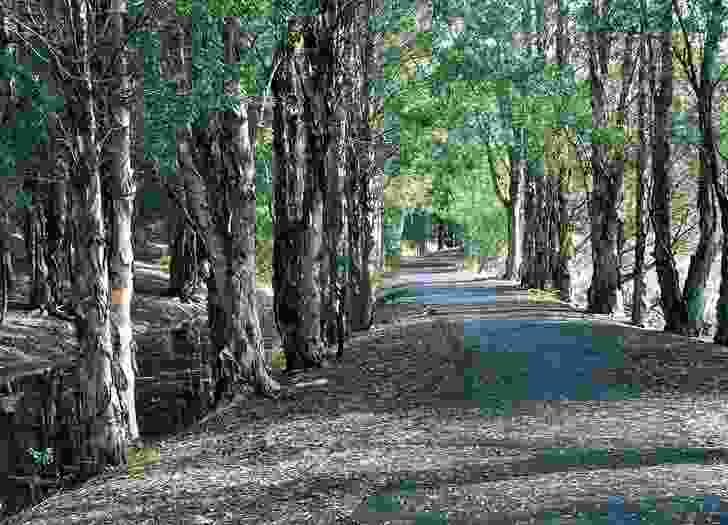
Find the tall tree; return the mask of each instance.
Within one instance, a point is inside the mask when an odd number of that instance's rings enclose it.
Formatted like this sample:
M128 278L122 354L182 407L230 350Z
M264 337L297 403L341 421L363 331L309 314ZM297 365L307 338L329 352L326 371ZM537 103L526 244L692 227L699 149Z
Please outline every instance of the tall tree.
M653 181L651 218L653 222L656 244L654 252L657 274L661 292L660 297L662 309L665 317L667 331L678 330L687 318L680 296L679 276L671 249L671 232L672 182L670 172L670 157L671 153L670 134L672 125L671 108L673 93L672 26L672 8L669 1L663 0L658 5L660 6L659 35L659 58L661 67L657 92L653 87L654 99L654 130L652 138L652 163ZM656 68L656 60L651 63Z
M351 30L352 49L348 59L349 69L352 80L352 94L350 110L351 128L351 138L347 146L350 152L348 160L351 177L348 187L349 213L348 221L349 243L349 255L345 261L349 265L350 277L348 312L350 324L345 333L368 329L373 321L375 298L371 278L378 265L377 259L383 224L381 205L383 197L382 190L382 174L376 166L377 144L373 143L370 122L370 88L369 75L371 62L368 56L372 49L366 44L369 25L369 9L368 0L362 0L350 16L356 21ZM427 30L424 25L416 30Z
M320 20L313 16L292 18L288 24L288 45L276 51L281 62L272 83L274 97L284 102L274 107L273 171L275 220L274 227L273 280L275 299L275 314L285 356L287 369L291 370L321 365L323 357L320 329L321 302L319 253L322 247L324 171L326 145L321 126L328 122L323 89L316 89L326 77L326 60L319 66L321 49L317 46L320 35Z
M568 182L571 176L570 167L561 165L557 183L558 189L558 241L559 250L556 263L553 268L556 274L554 278L555 285L559 290L560 301L571 302L571 280L570 263L573 255L568 242L573 233L569 218L568 199ZM559 73L562 78L570 74L569 83L574 82L572 71L568 66L568 58L570 51L570 44L567 32L567 16L568 8L564 4L563 0L556 0L557 18L556 58L559 69Z
M127 438L124 422L128 417L119 395L122 390L114 361L109 320L109 280L105 242L106 235L103 212L96 135L97 124L96 120L91 59L92 34L90 30L92 14L87 0L75 0L73 12L76 35L79 78L73 85L74 96L69 100L75 129L79 158L78 170L72 181L72 216L77 228L76 248L78 255L75 271L80 275L75 287L76 324L82 351L81 372L83 425L86 434L84 455L88 461L82 461L82 474L95 475L108 464L116 465L125 462Z
M348 161L352 152L350 146L352 120L349 115L352 104L353 85L355 81L352 77L357 71L352 64L359 40L353 30L356 2L350 5L347 12L342 12L341 2L331 1L322 3L324 27L320 45L330 50L326 83L329 120L324 131L326 135L326 200L324 208L324 238L325 251L321 259L321 335L326 346L343 345L344 331L348 324L348 303L345 296L348 279L348 224L349 212L348 207L356 204L349 201L347 187L352 177L357 175L351 171L352 163Z
M169 240L171 252L169 290L169 295L178 297L184 301L188 301L201 284L200 271L203 263L207 258L204 240L187 221L185 215L191 213L198 215L197 211L190 210L194 200L200 200L200 192L204 192L200 181L186 169L183 163L178 163L177 168L179 173L173 184L170 180L170 189L179 197L169 222ZM186 55L186 39L188 22L174 17L167 25L168 30L161 35L165 49L161 52L167 59L163 61L165 78L172 78L176 80L179 93L188 89L190 69Z
M611 314L622 313L620 282L620 240L622 234L623 220L618 207L622 201L625 158L623 141L610 148L610 136L607 93L608 65L611 42L609 35L605 31L597 29L597 20L607 15L605 6L598 0L592 0L589 14L591 18L588 34L589 46L589 77L591 82L594 137L591 149L591 164L593 187L590 206L592 259L593 272L588 294L588 309L593 313ZM625 35L625 47L622 68L623 73L621 91L616 114L616 129L623 128L631 79L633 34Z
M109 276L111 289L110 323L114 357L115 382L120 394L119 401L129 434L128 438L133 441L139 437L135 403L135 347L131 314L131 301L133 294L133 271L134 253L132 243L132 222L136 183L131 165L130 144L130 81L127 69L126 30L124 17L127 12L126 0L113 0L111 4L110 21L111 40L114 50L112 69L114 74L114 82L110 106L112 117L112 136L110 148L111 164L111 189L113 204Z
M648 146L646 134L647 111L647 98L648 49L651 56L651 45L647 28L647 9L645 0L641 0L640 7L640 21L641 35L639 45L638 113L639 143L639 154L636 168L637 172L637 178L635 192L635 217L636 235L634 273L631 319L632 325L643 326L642 321L646 306L645 302L646 284L644 278L645 269L644 264L647 231L644 218L645 210L644 206L646 189L645 180L648 157Z
M214 215L214 228L208 236L208 244L215 261L208 300L214 305L214 313L222 317L212 318L216 331L224 334L224 346L217 349L221 359L217 366L230 367L218 372L218 377L233 384L244 381L255 386L260 395L273 395L279 388L277 382L271 378L266 367L255 293L256 259L255 229L256 225L255 142L251 142L250 115L247 100L242 100L224 112L214 114L207 129L208 143L206 154L211 157L206 177L207 198ZM225 64L232 70L240 65L241 23L239 17L226 17L223 31ZM231 98L240 96L240 75L225 81L225 92Z
M705 288L715 256L716 248L714 242L717 220L714 184L719 175L716 134L713 128L713 107L712 100L714 95L717 57L719 50L719 43L723 22L728 16L728 11L721 1L703 2L707 31L702 52L703 60L699 77L695 70L695 60L686 25L677 2L673 0L672 4L682 30L687 53L678 54L692 89L696 95L702 143L699 150L700 168L700 176L698 183L699 240L694 254L691 258L683 290L681 305L677 312L665 312L666 330L684 334L697 336L702 328L704 316Z

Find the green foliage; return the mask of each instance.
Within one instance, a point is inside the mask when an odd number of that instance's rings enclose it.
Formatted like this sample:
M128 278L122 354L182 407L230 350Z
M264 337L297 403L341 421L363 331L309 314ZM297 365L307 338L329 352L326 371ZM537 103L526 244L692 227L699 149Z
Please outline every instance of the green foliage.
M129 46L144 48L144 94L145 108L144 123L145 157L159 161L161 174L167 176L176 172L176 140L170 140L176 136L176 128L187 126L206 126L210 113L234 108L239 99L225 95L223 87L226 80L242 73L239 65L229 66L223 62L222 20L207 14L206 3L200 0L195 0L192 5L193 27L193 42L192 75L193 91L191 95L183 97L176 96L176 84L172 81L163 81L160 77L160 35L156 32L138 32L130 35ZM143 9L143 5L130 5L130 11Z
M409 15L401 18L400 23L399 32L416 32L416 19L415 15Z
M34 79L31 71L16 62L15 52L7 48L0 51L0 79L14 79L18 99L30 99L29 110L16 113L16 120L13 125L5 125L0 128L0 170L6 173L15 173L17 159L33 157L34 148L39 145L48 143L47 116L49 112L60 112L64 106L63 98L49 95L47 84L43 81Z

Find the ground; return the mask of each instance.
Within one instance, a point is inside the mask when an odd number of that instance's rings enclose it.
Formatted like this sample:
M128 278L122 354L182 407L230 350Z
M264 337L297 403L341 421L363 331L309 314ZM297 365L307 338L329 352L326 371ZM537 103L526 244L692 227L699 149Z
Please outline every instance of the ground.
M388 276L385 286L429 284L439 280L450 285L496 288L500 303L486 306L436 305L433 310L417 303L379 308L375 328L348 341L342 362L291 376L276 373L284 394L277 401L241 396L184 432L146 443L159 454L145 467L143 479L134 479L125 471L109 472L86 483L82 488L62 492L9 520L5 524L50 525L70 523L159 524L186 523L253 524L416 523L438 523L444 512L449 524L471 523L478 517L497 523L525 523L533 517L561 516L562 523L576 523L578 511L592 515L614 509L611 496L624 497L626 510L677 509L674 496L707 498L699 504L682 502L677 523L697 523L699 519L716 519L711 498L726 498L726 403L728 392L725 348L671 335L628 327L593 318L595 334L622 338L626 367L607 371L606 381L628 376L642 387L638 397L613 401L515 401L510 415L484 415L478 403L463 398L462 319L525 316L586 319L583 313L561 305L535 305L511 283L484 279L455 270L458 255L450 255L405 261L400 275ZM158 303L151 295L144 308L149 324L178 310L175 301ZM444 261L450 272L432 274L432 265ZM147 296L139 293L142 307Z

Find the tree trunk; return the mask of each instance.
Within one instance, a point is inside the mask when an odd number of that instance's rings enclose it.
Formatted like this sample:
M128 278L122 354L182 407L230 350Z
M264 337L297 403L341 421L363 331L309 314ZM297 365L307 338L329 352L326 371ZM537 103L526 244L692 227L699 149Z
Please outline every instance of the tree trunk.
M721 345L728 346L728 195L724 187L720 184L716 178L713 182L721 210L722 243L721 260L721 280L718 298L716 305L716 332L714 336L714 342Z
M671 197L672 185L670 171L671 135L671 107L673 91L673 73L672 44L669 20L672 8L668 5L664 10L665 23L659 36L661 45L661 61L662 69L660 74L659 91L655 89L655 60L651 60L652 91L655 95L654 110L654 128L652 148L653 183L652 194L652 217L655 233L655 242L654 255L660 290L661 304L666 323L665 330L671 332L677 332L687 323L687 312L681 298L679 284L679 276L672 251Z
M204 191L198 177L189 170L189 165L178 164L178 172L188 170L179 174L176 194L179 201L186 209L175 209L175 215L170 224L170 276L168 294L187 303L203 284L201 272L208 258L202 237L184 220L186 212L198 218L199 212L192 213L192 200L195 199L199 202L203 195L199 192ZM167 58L164 70L167 76L176 80L180 90L190 83L187 78L188 70L185 54L185 43L186 33L185 26L181 24L173 24L164 40L167 51Z
M705 288L715 256L715 246L714 241L717 220L713 181L718 178L719 172L716 143L712 125L712 93L708 94L710 79L705 77L701 83L702 87L698 102L698 107L703 146L700 151L700 162L701 174L698 182L699 242L691 259L683 290L683 301L687 315L686 325L676 332L698 337L702 329L705 305L704 301Z
M343 346L343 326L348 325L347 312L342 294L348 281L348 208L350 204L347 198L346 184L351 176L349 157L351 153L349 146L351 119L347 113L351 105L351 49L356 44L351 40L352 12L343 13L337 2L326 2L324 16L325 31L320 45L331 50L332 59L325 63L329 100L336 101L335 107L329 107L330 114L326 129L326 203L324 211L325 252L321 260L321 336L326 347ZM331 25L338 18L338 26Z
M313 88L319 81L317 69L310 66L318 60L315 44L318 38L316 17L299 17L288 20L289 47L278 52L282 62L272 83L274 97L287 102L274 107L273 175L275 212L273 270L273 281L275 297L275 315L289 371L321 365L323 354L320 330L321 294L319 286L323 217L323 192L321 178L324 173L325 145L317 132L318 125L327 122L323 92L316 92Z
M570 223L568 206L569 202L567 195L569 189L567 183L570 176L569 167L560 163L561 172L557 176L557 212L558 216L557 225L558 250L554 266L555 276L555 285L559 290L559 297L561 301L570 303L572 298L570 265L573 255L571 247L573 242L574 226ZM563 7L562 0L557 0L557 21L556 58L562 75L567 74L568 58L570 46L566 29L566 16L562 11Z
M109 318L109 279L105 247L105 232L97 151L96 128L89 50L89 9L86 0L76 0L75 18L80 54L79 58L81 77L77 87L78 99L70 101L72 115L77 131L76 141L80 162L73 181L72 217L77 227L76 247L77 257L75 270L78 275L75 290L78 334L82 356L80 364L82 396L81 403L82 423L86 436L81 469L83 477L100 473L107 464L116 465L126 462L127 435L120 401L119 364L112 351Z
M378 168L376 158L377 145L373 143L369 117L370 111L369 88L370 68L371 62L367 45L363 44L368 36L369 4L361 2L353 16L357 26L352 28L352 45L349 69L353 80L351 132L357 141L350 144L350 171L352 175L352 183L350 187L349 242L351 269L351 284L347 289L349 293L349 313L350 325L346 332L368 330L373 322L375 299L371 276L377 269L377 261L373 254L379 242L377 226L383 223L382 193L383 173ZM355 147L357 143L367 145L363 148Z
M525 190L526 186L525 176L526 166L526 160L519 156L519 149L511 147L510 152L510 190L509 247L505 273L503 278L507 280L519 280L521 267L523 261L524 219Z
M50 309L51 291L48 282L48 268L46 264L46 206L38 182L31 182L25 185L25 191L32 195L33 203L26 211L25 241L31 269L31 280L30 303L31 308L38 309L46 312Z
M375 240L375 247L372 254L377 258L374 268L378 271L384 271L385 254L384 235L384 160L380 160L382 156L376 153L378 146L383 140L380 135L372 142L373 135L381 133L383 128L372 128L370 123L383 105L384 96L368 96L365 90L361 108L367 112L363 114L362 124L367 123L368 143L369 148L367 155L368 168L371 172L370 179L370 191L373 205L371 211L373 217L372 224L372 235ZM362 43L361 51L366 70L366 86L372 80L378 79L383 80L385 59L384 50L384 40L382 33L364 30L365 39ZM366 25L371 17L384 15L384 0L371 0L359 3L360 14L356 18ZM362 76L358 76L359 81L363 80Z
M525 175L524 204L524 232L522 241L523 245L522 255L523 259L519 273L522 288L532 288L535 284L536 235L537 193L536 182L532 167L528 161Z
M609 146L601 141L593 141L591 148L591 164L593 185L591 197L591 239L593 272L588 294L588 312L603 314L623 314L621 287L619 276L620 266L619 240L621 219L618 208L623 192L624 154L623 145L618 145L614 152L614 159L608 160ZM607 66L609 50L609 43L604 32L591 32L590 36L589 67L592 90L592 121L595 129L606 129L608 126L606 98L603 84L607 81ZM626 94L629 88L632 54L631 48L632 36L627 35L623 66L624 75L620 103L618 110L622 116L618 118L617 126L622 128L626 105ZM597 0L592 0L592 11L597 15Z
M214 218L214 229L208 231L208 247L213 255L214 270L208 282L208 296L211 326L217 359L215 373L217 401L237 384L248 383L259 395L274 396L280 387L267 370L259 319L255 289L256 270L255 229L256 225L255 146L250 128L257 125L258 104L244 100L232 110L213 115L206 131L207 139L204 150L209 160L204 171L208 202ZM240 63L241 30L240 19L236 17L225 18L224 29L225 63L231 65ZM240 79L227 82L225 88L227 96L240 96Z
M125 95L130 88L125 51L126 30L124 24L125 0L113 0L110 22L113 46L120 53L114 64L115 83L110 106L114 132L110 149L111 159L111 189L113 201L110 265L109 272L111 291L110 322L117 376L115 381L120 394L120 407L128 432L128 438L133 441L139 437L135 402L135 378L137 371L131 312L131 302L133 294L133 269L134 255L132 243L132 221L136 186L130 162L130 107Z
M650 43L644 26L643 33L640 43L640 65L638 85L639 93L638 110L640 146L637 170L635 214L636 234L633 293L632 300L631 323L636 326L643 326L643 318L646 307L645 297L646 285L644 278L644 264L646 241L646 235L644 217L645 172L647 168L647 158L648 150L646 134L647 96L645 85L647 74L647 58L646 47ZM646 6L644 0L640 3L642 11L646 11Z
M50 288L50 307L55 310L63 305L64 284L68 278L67 273L68 264L67 257L67 181L69 176L67 164L61 154L52 154L49 163L49 172L53 174L53 180L50 184L50 197L47 209L47 245L46 258L48 270L48 280ZM55 129L55 115L49 115L49 129ZM53 136L51 131L51 142Z

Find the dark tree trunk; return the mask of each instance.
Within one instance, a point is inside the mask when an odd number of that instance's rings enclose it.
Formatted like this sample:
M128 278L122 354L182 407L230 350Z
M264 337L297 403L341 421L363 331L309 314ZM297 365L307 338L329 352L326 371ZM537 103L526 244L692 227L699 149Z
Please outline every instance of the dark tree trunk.
M57 181L50 184L50 197L47 209L47 247L46 258L48 270L48 280L50 288L50 300L52 309L56 309L62 306L64 301L64 284L68 278L67 247L67 186L66 182L68 174L65 168L65 162L59 162L56 175Z
M320 330L321 292L319 287L320 269L320 252L322 248L323 202L325 145L313 122L327 122L324 93L312 89L319 81L319 70L312 65L319 60L316 44L319 37L316 17L299 17L288 20L289 47L276 53L282 61L272 81L273 96L285 102L274 107L273 182L275 215L273 269L275 315L289 371L321 365L323 352Z
M572 298L570 265L573 254L572 250L574 230L574 226L570 224L567 193L569 188L567 183L570 176L569 167L560 164L561 171L558 175L558 179L555 183L557 187L557 226L558 250L554 266L555 278L555 285L559 290L559 297L561 301L570 303ZM566 74L570 49L570 45L566 28L566 18L562 12L562 0L557 0L557 30L556 55L561 74Z
M644 278L644 265L646 241L646 234L644 216L645 173L647 168L647 162L648 148L646 134L647 97L646 89L647 69L647 48L649 41L646 31L642 36L640 43L639 93L638 110L640 146L637 173L635 217L636 234L633 293L632 300L631 323L636 326L643 326L643 318L646 307L645 297L646 285ZM646 4L642 0L641 5L642 12L646 11Z
M26 211L25 243L31 270L30 307L47 311L50 309L51 292L48 280L48 268L46 262L46 207L40 189L40 184L36 183L26 185L26 191L32 195L33 203Z
M591 162L593 189L591 196L591 239L593 272L588 294L588 309L591 313L608 314L622 314L623 310L620 277L620 253L619 248L622 222L618 207L622 199L625 158L622 144L611 148L601 141L592 141ZM589 68L592 87L592 120L595 128L606 129L608 125L605 87L609 49L609 41L603 32L594 32L590 34ZM632 35L627 35L623 64L624 76L619 104L617 109L618 117L617 127L623 127L632 66ZM597 4L601 0L592 0L592 11L598 16Z
M172 254L170 262L170 277L168 294L179 298L184 302L188 302L204 283L203 274L204 263L208 258L201 238L190 226L182 221L177 228L177 234L172 245Z
M322 80L327 87L329 100L337 103L328 107L330 121L326 129L326 204L324 208L325 253L321 259L321 334L324 346L331 347L343 345L343 333L338 327L347 323L347 313L341 292L345 290L349 272L348 255L348 208L350 204L347 198L346 185L351 176L349 158L351 151L347 146L351 133L351 119L348 113L351 106L351 59L349 55L356 42L351 40L352 11L342 12L338 1L325 2L324 8L321 46L331 49L330 59L320 64L326 68L321 72ZM333 26L338 17L338 26Z
M665 330L671 332L679 332L687 322L687 311L681 299L679 284L679 276L671 247L672 243L671 202L672 181L670 173L671 135L671 107L673 92L673 71L672 44L669 21L672 7L668 5L662 10L665 21L659 38L661 43L660 56L662 69L660 74L659 91L655 88L655 60L650 61L653 68L651 74L653 81L652 91L655 95L654 110L654 128L652 150L653 181L652 196L652 217L655 234L654 256L660 289L661 304L666 323Z
M204 133L204 151L207 158L204 172L207 201L213 214L213 229L209 229L206 242L211 253L214 267L208 282L208 303L209 319L216 355L215 376L217 401L233 387L244 383L253 387L258 394L273 397L280 388L267 369L259 320L255 285L256 273L256 235L255 141L251 141L252 131L257 125L258 105L246 99L233 109L213 115ZM238 17L227 17L224 24L225 63L231 65L240 64L241 23ZM240 80L229 80L224 87L227 96L237 96L240 92Z
M373 321L375 298L371 277L376 268L376 261L372 257L372 253L377 247L379 234L378 227L382 219L380 208L382 196L381 177L378 173L375 154L376 149L372 144L372 135L369 122L369 73L367 64L371 64L366 46L362 44L366 38L369 15L367 2L361 2L353 16L357 26L352 27L352 46L349 65L352 82L352 123L351 130L356 140L350 142L349 163L352 183L349 188L349 252L351 267L351 284L346 288L349 293L348 306L350 324L346 329L347 337L350 332L369 329ZM365 151L355 147L356 143L370 145Z

